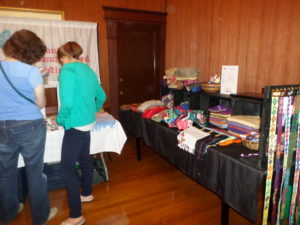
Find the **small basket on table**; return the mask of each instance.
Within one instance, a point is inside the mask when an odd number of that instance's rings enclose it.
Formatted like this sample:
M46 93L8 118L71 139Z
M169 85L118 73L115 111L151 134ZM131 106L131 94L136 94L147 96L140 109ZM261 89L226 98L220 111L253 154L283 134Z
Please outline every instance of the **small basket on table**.
M219 92L220 90L220 85L221 87L220 83L216 83L202 82L201 85L202 89L206 92Z

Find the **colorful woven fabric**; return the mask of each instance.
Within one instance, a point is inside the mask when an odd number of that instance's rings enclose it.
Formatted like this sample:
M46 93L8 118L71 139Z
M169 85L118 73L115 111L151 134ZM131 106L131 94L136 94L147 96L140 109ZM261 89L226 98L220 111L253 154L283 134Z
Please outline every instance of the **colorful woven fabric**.
M293 175L291 170L293 158L293 151L296 145L297 134L298 118L297 116L299 109L296 104L300 99L298 95L297 98L294 97L291 103L293 105L292 110L291 125L290 127L289 142L287 155L284 156L287 157L286 172L286 173L283 179L283 189L282 196L281 211L280 222L283 223L284 219L290 218L289 217L289 211L291 203L292 186L290 184L290 179L292 175Z
M300 99L300 95L298 95L296 99L295 108L295 112L294 114L292 128L291 132L295 133L295 140L293 140L294 146L298 146L296 148L296 156L295 167L294 178L292 196L290 209L289 218L289 224L294 224L295 214L295 210L296 204L295 206L296 200L296 198L298 190L298 186L300 170L300 147L299 142L300 140L299 135L300 137L299 118ZM294 150L293 147L289 148L293 151Z
M227 118L229 118L231 116L232 110L227 106L223 104L213 107L208 109L210 113L209 120L210 123L215 126L223 129L227 129L228 125L227 122Z
M281 168L280 163L282 137L283 114L283 101L284 97L279 97L278 109L277 120L277 132L275 153L276 157L275 162L275 176L273 188L273 194L272 201L273 199L272 214L272 224L275 224L277 219L276 216L277 216L278 206L280 186L280 184Z
M164 110L166 110L166 107L159 105L154 105L156 106L151 106L149 107L143 112L142 117L145 118L150 119L156 114Z
M268 155L267 174L265 192L264 206L263 213L263 218L262 225L267 225L268 221L269 208L271 195L272 185L273 170L274 158L274 152L276 144L276 127L277 119L278 101L278 97L272 97L271 112L270 123L269 140Z
M242 125L250 127L255 129L259 129L260 125L260 120L259 116L251 116L240 115L236 116L232 116L227 119L229 121L227 122L232 122L238 124L242 124Z
M288 92L291 89L276 90L272 92L272 101L271 108L270 125L268 141L268 161L264 203L262 224L267 225L268 223L270 202L272 199L272 207L271 224L279 225L284 224L294 225L299 224L300 212L299 206L300 200L300 187L299 183L300 169L300 99L300 93ZM273 180L274 169L275 167L275 177ZM273 183L273 190L272 187L272 181Z

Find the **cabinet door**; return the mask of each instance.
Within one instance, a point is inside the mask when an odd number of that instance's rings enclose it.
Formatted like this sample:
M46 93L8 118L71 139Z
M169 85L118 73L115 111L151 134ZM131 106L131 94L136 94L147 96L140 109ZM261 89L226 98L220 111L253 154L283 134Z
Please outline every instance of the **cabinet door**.
M119 93L119 105L140 102L153 99L159 99L159 90L161 74L158 74L156 66L158 65L156 53L159 52L158 49L160 25L147 24L141 23L126 22L126 23L118 23L118 41L117 41L118 57Z

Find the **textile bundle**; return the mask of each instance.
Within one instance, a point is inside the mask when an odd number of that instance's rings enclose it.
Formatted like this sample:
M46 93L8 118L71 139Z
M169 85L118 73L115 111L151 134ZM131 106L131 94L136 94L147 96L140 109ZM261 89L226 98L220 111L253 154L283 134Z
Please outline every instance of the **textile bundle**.
M227 106L222 104L208 109L210 113L209 119L209 123L210 123L215 126L224 129L228 129L227 118L231 116L232 110L228 107Z
M199 139L202 139L210 135L210 134L203 131L193 126L190 127L179 133L178 137L177 135L178 143L178 147L193 154L195 153L195 149L196 143Z
M260 117L258 116L251 116L240 115L236 116L232 116L228 118L227 119L228 127L228 131L234 135L243 136L251 133L254 132L258 133L259 132L260 122Z

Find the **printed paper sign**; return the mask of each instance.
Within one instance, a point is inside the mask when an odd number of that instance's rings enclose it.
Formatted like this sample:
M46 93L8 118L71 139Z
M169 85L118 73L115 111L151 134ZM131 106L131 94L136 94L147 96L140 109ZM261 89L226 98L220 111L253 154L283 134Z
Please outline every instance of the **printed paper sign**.
M221 77L221 86L220 93L229 95L232 94L236 94L237 92L238 76L238 72L239 66L232 66L224 65L222 66Z

